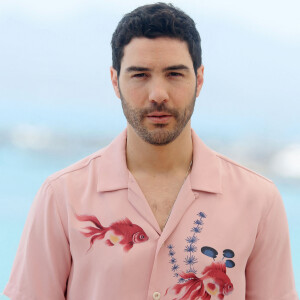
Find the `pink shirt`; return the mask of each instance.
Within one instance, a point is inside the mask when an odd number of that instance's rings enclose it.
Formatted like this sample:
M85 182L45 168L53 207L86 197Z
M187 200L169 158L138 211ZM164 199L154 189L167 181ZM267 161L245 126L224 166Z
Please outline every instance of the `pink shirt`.
M193 131L193 166L178 195L162 233L148 203L135 180L127 168L125 156L126 135L126 130L107 147L48 177L36 195L24 229L9 281L3 293L14 300L96 300L120 299L124 300L163 299L294 300L298 299L293 276L287 218L281 197L273 182L234 162L208 148Z

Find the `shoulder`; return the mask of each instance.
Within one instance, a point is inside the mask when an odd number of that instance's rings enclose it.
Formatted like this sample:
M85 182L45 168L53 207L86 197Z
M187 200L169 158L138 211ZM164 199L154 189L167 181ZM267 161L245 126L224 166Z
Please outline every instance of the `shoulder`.
M267 214L274 205L282 205L282 199L278 188L272 180L233 160L219 153L215 152L216 157L219 161L222 174L222 188L224 191L232 196L236 196L236 198L240 203L244 203L248 208L255 207L258 213L263 217L267 215Z
M193 137L195 170L192 185L208 192L215 192L237 198L238 197L242 198L249 197L256 199L266 196L267 197L274 192L275 185L270 179L262 175L214 150L209 147L193 132Z
M61 180L65 181L67 179L74 178L78 177L83 179L87 173L91 173L92 170L97 168L97 163L102 156L105 152L108 147L109 146L107 146L95 152L72 164L50 175L46 180L46 181L50 186Z
M268 185L269 184L273 185L273 181L270 179L241 164L217 152L212 150L215 154L218 159L219 159L220 163L224 169L228 172L234 172L238 173L242 176L254 179L262 182Z
M246 189L250 189L259 193L274 193L274 189L277 189L275 183L269 178L249 168L244 165L237 162L232 159L227 157L224 155L214 151L216 156L219 161L220 166L222 174L223 180L230 184L230 182L238 184L242 188Z
M52 189L56 194L65 199L69 199L78 198L80 194L84 195L90 191L100 191L104 184L107 183L113 189L118 178L121 178L122 183L127 182L126 176L127 174L125 149L126 141L126 129L114 139L113 139L111 143L105 147L91 154L69 166L58 171L49 176L46 181L52 188Z

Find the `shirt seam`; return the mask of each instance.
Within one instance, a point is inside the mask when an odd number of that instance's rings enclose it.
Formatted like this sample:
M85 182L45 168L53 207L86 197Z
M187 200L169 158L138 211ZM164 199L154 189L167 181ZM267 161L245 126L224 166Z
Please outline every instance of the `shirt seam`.
M221 159L222 159L227 162L232 164L233 165L234 165L248 172L258 176L259 177L270 183L273 183L273 181L267 178L262 175L257 173L254 171L231 160L218 153L216 153L217 156Z
M53 178L50 178L54 175L50 175L47 179L49 183L50 186L50 183L55 181L59 179L59 178L63 176L82 169L88 167L91 162L95 159L102 157L103 154L100 154L96 156L91 158L85 165L78 167L72 170L66 171L61 174L60 174Z

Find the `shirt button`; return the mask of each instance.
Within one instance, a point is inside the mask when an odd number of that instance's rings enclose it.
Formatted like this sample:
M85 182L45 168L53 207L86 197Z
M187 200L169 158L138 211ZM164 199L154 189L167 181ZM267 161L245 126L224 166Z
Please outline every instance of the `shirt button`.
M153 299L155 300L159 300L160 298L160 293L158 292L154 292L153 295Z

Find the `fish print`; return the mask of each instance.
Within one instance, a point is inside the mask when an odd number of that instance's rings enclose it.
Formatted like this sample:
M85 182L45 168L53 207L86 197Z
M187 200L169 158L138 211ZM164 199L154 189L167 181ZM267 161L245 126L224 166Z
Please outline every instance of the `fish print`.
M89 252L95 240L99 239L100 240L105 238L105 235L107 238L105 242L107 246L113 246L119 244L123 246L123 251L127 252L132 248L134 244L146 242L149 238L141 227L132 223L127 217L123 220L112 223L110 226L106 227L103 226L98 219L98 218L92 215L76 215L75 213L77 219L80 221L88 221L92 222L95 226L89 226L84 228L90 231L86 232L80 232L87 237L91 237L90 242Z
M212 296L215 299L224 299L225 296L230 294L233 290L233 285L230 280L226 273L226 266L224 262L220 262L214 263L204 268L201 274L204 275L199 278L193 273L185 273L183 272L179 273L180 277L186 282L182 283L179 283L170 288L167 289L165 295L169 293L175 294L178 298L173 298L173 300L209 300Z

